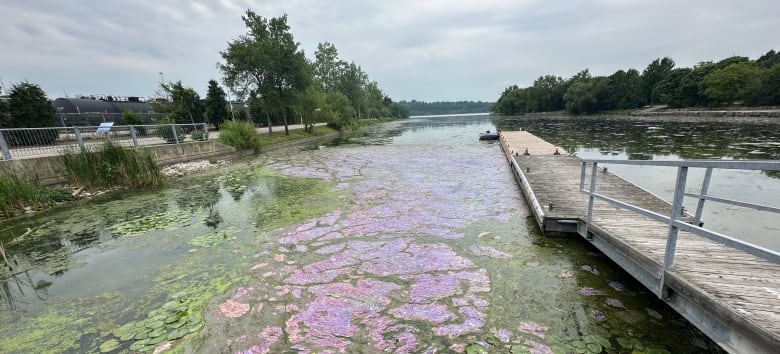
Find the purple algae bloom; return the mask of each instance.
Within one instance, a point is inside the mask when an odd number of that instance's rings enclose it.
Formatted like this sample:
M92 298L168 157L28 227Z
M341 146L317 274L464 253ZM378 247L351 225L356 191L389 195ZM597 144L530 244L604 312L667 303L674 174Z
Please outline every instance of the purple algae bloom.
M628 290L623 284L616 281L611 281L608 283L610 287L611 287L617 291L622 292L627 292Z
M526 333L531 334L540 338L543 339L545 338L545 331L548 329L545 327L543 327L538 324L534 322L521 322L518 328L519 331Z
M530 349L530 353L533 354L553 354L553 353L552 349L548 346L534 341L528 340L527 339L524 343L525 347L526 346Z
M594 310L593 312L592 310L592 317L598 321L604 321L606 318L606 314L603 312L598 310Z
M598 270L588 265L583 265L581 268L586 271L591 273L595 275L599 275L600 273Z
M579 290L579 294L586 296L598 296L605 295L603 292L597 289L592 288L588 287L584 287Z
M622 309L625 309L625 307L621 301L617 299L611 298L609 298L605 301L609 306Z

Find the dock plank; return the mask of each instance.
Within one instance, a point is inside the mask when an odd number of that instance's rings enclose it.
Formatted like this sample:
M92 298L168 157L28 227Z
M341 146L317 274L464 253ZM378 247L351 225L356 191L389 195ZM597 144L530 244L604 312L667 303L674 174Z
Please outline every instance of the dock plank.
M755 332L756 339L768 353L780 347L780 266L742 251L684 231L679 231L674 265L669 271L682 294L702 303L702 308L711 309L711 314L726 323L747 327L749 332ZM569 155L564 148L550 143L528 132L501 132L500 141L509 162L514 166L518 178L525 180L530 190L524 192L530 204L533 199L540 207L533 212L544 214L537 218L541 229L547 231L545 224L557 220L587 220L588 196L580 192L581 159ZM601 233L607 243L622 248L621 252L645 269L662 269L669 225L598 200L594 204L593 228ZM671 204L610 172L598 169L596 192L667 216L671 213ZM728 350L734 350L723 339L710 335ZM587 165L585 188L589 188L591 167ZM557 149L560 155L553 154Z

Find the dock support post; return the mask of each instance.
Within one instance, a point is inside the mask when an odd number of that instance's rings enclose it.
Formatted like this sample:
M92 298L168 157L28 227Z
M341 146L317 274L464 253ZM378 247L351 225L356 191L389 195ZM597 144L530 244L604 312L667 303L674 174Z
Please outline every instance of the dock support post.
M704 206L706 199L702 198L707 195L708 189L712 175L713 170L712 166L706 169L706 170L698 202L694 220L694 225L701 225L701 219L703 212Z
M674 257L676 249L676 243L679 229L675 224L680 218L682 214L683 200L684 196L688 170L687 166L680 166L678 170L669 224L669 229L664 260L664 271L661 276L658 292L658 296L662 298L667 297L665 293L667 287L665 285L665 272L671 270L674 264Z

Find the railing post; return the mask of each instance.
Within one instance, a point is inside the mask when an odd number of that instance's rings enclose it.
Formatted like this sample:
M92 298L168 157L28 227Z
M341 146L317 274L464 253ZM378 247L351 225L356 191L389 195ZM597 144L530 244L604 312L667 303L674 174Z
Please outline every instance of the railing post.
M131 136L133 143L134 147L136 147L136 149L139 145L136 135L136 133L135 126L131 125L130 126L129 125L130 129Z
M584 186L586 173L586 167L587 163L584 161L582 162L581 163L581 172L580 187L580 191L582 191L584 190Z
M204 128L203 130L204 132L204 137L207 142L209 140L208 135L208 123L202 123Z
M6 160L11 160L12 158L10 151L10 150L4 137L3 132L4 131L0 130L0 150L2 150L3 158Z
M86 151L83 141L80 131L80 129L76 126L73 127L74 131L74 134L75 136L79 147L82 152Z
M179 141L178 135L176 131L176 125L172 123L171 128L176 145L177 143L178 145Z
M701 219L703 212L704 205L706 200L703 197L707 195L708 189L712 175L713 170L712 166L706 169L706 170L698 202L694 220L695 225L701 225Z
M587 222L585 230L585 234L584 236L588 239L590 239L589 234L589 226L592 221L593 213L594 198L593 193L595 193L597 171L598 163L594 162L592 165L590 187L590 189L588 193L589 197L588 210L587 218Z
M664 273L661 274L660 285L658 296L663 298L665 287L665 272L671 270L674 264L674 259L676 248L676 243L679 229L675 224L681 217L688 170L688 166L680 166L678 170L670 218L669 230L668 234L664 260Z

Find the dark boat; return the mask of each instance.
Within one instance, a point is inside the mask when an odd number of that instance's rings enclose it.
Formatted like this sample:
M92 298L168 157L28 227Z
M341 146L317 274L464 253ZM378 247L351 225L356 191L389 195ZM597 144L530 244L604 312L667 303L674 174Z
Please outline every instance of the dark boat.
M489 132L491 131L487 131L484 133L480 133L479 138L479 140L497 140L499 137L499 133L495 132L496 133Z

